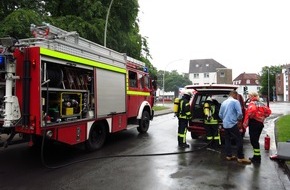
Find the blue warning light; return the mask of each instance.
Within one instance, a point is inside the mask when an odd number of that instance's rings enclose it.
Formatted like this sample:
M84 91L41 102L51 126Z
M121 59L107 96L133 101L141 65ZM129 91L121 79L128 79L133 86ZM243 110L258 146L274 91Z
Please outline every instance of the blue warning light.
M0 70L5 70L5 57L0 55Z

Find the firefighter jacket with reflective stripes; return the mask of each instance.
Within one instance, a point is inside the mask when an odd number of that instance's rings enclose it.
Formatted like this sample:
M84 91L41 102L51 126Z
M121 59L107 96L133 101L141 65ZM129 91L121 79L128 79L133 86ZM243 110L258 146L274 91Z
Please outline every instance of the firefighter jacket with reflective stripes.
M216 116L217 115L216 110L217 112L215 104L212 104L214 103L210 101L206 101L204 104L203 110L204 112L204 123L207 124L218 124L218 120Z
M185 119L191 119L192 117L192 115L190 111L190 107L189 100L185 99L187 98L182 98L180 101L179 110L179 114L178 118Z

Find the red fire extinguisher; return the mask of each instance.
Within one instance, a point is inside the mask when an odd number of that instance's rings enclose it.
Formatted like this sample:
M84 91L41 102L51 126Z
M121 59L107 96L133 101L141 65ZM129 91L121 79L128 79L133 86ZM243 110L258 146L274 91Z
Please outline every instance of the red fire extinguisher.
M265 137L264 142L264 146L265 150L269 150L270 148L270 136L269 138L268 133Z

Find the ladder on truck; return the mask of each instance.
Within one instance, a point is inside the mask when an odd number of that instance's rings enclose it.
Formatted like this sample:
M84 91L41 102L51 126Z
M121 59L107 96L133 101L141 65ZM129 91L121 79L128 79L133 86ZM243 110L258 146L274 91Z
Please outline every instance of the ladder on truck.
M46 24L43 26L36 26L32 24L30 28L35 37L35 38L24 39L20 40L19 39L20 43L32 44L49 49L65 53L70 54L84 58L122 68L126 68L127 62L131 62L145 68L145 63L130 57L123 53L118 52L88 40L81 37L79 35L76 31L70 32L64 30L59 28L52 25Z

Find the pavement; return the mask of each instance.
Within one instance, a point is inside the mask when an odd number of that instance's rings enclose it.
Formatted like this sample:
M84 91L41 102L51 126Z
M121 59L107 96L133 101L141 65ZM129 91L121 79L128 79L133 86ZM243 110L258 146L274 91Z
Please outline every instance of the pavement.
M165 104L164 106L169 108L167 109L156 111L154 112L154 116L156 117L168 114L173 113L173 104ZM287 174L290 180L290 163L288 162L283 161L285 160L277 160L281 166L285 169L285 171ZM0 142L4 140L5 138L6 137L7 139L8 135L7 137L2 134L2 140L0 137ZM277 140L276 135L276 131L275 133L275 137ZM275 139L276 145L277 148L277 142Z
M168 114L173 113L173 104L171 105L172 104L167 104L163 106L167 107L168 105L168 109L161 110L157 111L154 112L154 116L160 116ZM280 164L279 165L285 169L285 173L288 175L289 181L290 179L290 162L286 162L285 160L281 160L277 159L276 161ZM277 134L275 131L275 139L276 147L278 147L277 144L276 138L277 140L276 134Z

